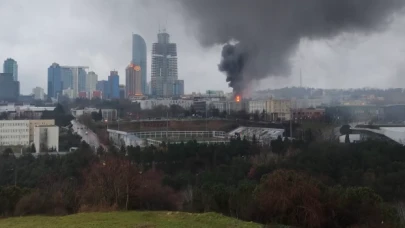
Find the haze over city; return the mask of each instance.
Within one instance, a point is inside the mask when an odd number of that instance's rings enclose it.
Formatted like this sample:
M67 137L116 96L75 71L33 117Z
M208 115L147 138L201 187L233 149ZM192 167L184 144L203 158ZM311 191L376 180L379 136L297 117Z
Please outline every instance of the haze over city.
M131 59L131 45L132 33L141 34L146 41L148 57L148 70L151 64L151 44L156 41L159 28L166 28L171 37L172 42L177 43L179 78L185 79L185 93L204 91L208 89L231 91L225 80L225 75L218 70L222 45L210 47L202 47L196 38L196 33L185 20L185 14L180 1L170 1L158 0L146 1L138 0L113 2L105 1L80 0L58 1L39 0L34 2L26 0L15 0L13 1L0 1L0 13L5 20L1 20L0 27L3 31L0 35L0 59L14 58L18 63L21 94L28 94L34 86L47 87L47 68L54 62L66 65L85 65L98 74L99 80L106 79L111 70L117 70L121 78L119 83L124 84L125 69ZM331 39L310 40L302 39L291 61L292 67L290 76L276 77L253 83L256 89L262 89L289 86L299 86L300 70L302 71L303 86L311 87L332 88L376 87L382 88L393 87L403 87L405 70L404 66L405 44L405 16L398 14L381 30L367 34L357 33L345 33ZM147 80L150 81L150 69Z

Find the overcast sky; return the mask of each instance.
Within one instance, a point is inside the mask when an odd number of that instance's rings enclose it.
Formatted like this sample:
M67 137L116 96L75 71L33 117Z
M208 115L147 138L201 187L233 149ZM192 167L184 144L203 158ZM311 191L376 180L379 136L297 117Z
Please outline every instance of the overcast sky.
M148 47L148 82L150 77L151 44L156 41L159 24L166 27L171 36L171 41L178 44L178 58L179 78L185 80L186 92L204 92L208 89L231 91L225 81L225 76L219 72L217 65L220 60L221 45L208 49L201 47L195 38L194 34L186 25L180 8L171 5L172 0L49 0L0 0L0 59L13 58L19 63L19 76L22 94L28 94L36 86L47 88L47 68L54 62L64 65L83 65L88 66L99 75L99 80L106 79L110 70L118 70L122 85L125 80L125 68L131 60L131 34L136 33L144 37ZM302 41L296 55L291 58L294 68L290 76L271 78L254 84L259 89L299 85L300 68L302 69L303 85L309 87L337 88L372 87L405 87L405 15L397 17L385 31L367 37L354 34L345 34L333 40Z

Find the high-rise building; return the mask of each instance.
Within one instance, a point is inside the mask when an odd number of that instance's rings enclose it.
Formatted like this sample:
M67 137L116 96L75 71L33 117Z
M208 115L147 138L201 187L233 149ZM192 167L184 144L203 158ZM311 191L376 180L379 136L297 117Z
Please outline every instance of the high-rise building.
M158 33L158 42L153 44L152 51L152 76L151 83L152 95L162 97L168 97L173 96L173 88L174 82L178 79L177 58L177 47L175 43L170 43L170 35L165 31Z
M109 83L107 80L102 80L97 82L97 90L101 92L101 95L102 99L108 99L110 96L110 91L109 93L110 88Z
M126 95L125 97L125 85L121 85L119 86L120 90L120 99L125 99Z
M111 71L109 77L108 75L109 91L109 98L112 99L119 99L119 76L117 71Z
M14 78L12 73L0 73L0 101L6 101L13 102L18 101L20 88L20 85L18 81L14 81Z
M33 96L35 100L44 100L44 89L40 87L35 87L32 91Z
M73 73L71 69L67 67L61 66L61 74L62 90L68 89L72 89L73 87Z
M184 80L175 80L174 84L173 85L173 95L176 96L183 96L184 94Z
M18 81L18 66L17 62L13 59L11 58L9 58L5 60L3 66L3 73L11 73L13 75L13 79L14 81Z
M63 82L62 79L62 68L57 63L53 63L48 69L48 83L47 94L48 98L57 98L59 93L60 96L61 95L64 88Z
M126 68L126 90L125 88L126 93L126 97L129 98L142 95L142 70L140 66L132 63Z
M87 88L87 76L88 74L85 69L81 68L78 68L78 73L77 71L78 77L78 93L82 92L86 92Z
M73 98L76 98L81 90L85 91L86 87L86 81L87 71L88 67L84 66L61 66L55 62L51 67L48 68L48 97L57 98L57 94L61 95L63 90L72 89Z
M91 96L93 93L93 91L97 90L98 75L94 72L92 71L87 74L86 85L86 89L85 91Z
M142 82L142 94L147 94L147 48L145 40L139 35L137 34L133 34L132 39L132 64L140 66L141 70L142 79L141 84Z
M86 85L86 78L87 74L86 70L89 68L86 66L61 66L62 70L61 81L62 79L63 85L63 89L66 89L71 88L73 92L73 98L76 98L81 90L85 91Z

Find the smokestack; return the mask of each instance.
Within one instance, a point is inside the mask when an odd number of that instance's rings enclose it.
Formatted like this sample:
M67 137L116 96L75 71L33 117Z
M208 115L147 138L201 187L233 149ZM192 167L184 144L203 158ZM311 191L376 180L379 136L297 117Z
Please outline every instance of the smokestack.
M302 39L331 39L343 33L359 33L366 34L385 29L395 14L402 10L405 4L405 0L179 0L185 12L186 21L202 45L208 47L220 44L224 45L219 66L219 70L226 75L226 80L233 89L236 94L242 93L246 85L255 80L259 80L271 76L288 76L291 70L290 59Z

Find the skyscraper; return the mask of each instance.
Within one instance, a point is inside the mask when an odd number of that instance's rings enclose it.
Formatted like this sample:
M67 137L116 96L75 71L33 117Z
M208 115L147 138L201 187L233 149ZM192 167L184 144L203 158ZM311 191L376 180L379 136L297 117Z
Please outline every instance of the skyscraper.
M119 76L117 71L110 71L110 75L108 76L109 90L109 98L112 99L119 99Z
M48 83L47 94L48 98L57 98L58 93L59 94L62 95L62 90L63 92L64 87L62 79L62 68L57 63L53 63L48 69Z
M145 40L139 35L137 34L133 34L132 39L132 64L140 66L141 70L142 79L142 94L147 94L147 49Z
M87 71L88 67L82 66L61 66L57 63L53 63L48 69L48 97L57 98L57 94L62 95L62 91L68 89L72 89L73 98L77 97L80 89L83 89L85 92L86 84L86 79Z
M120 99L125 99L126 95L125 94L125 85L121 85L119 86L120 90Z
M14 80L13 74L11 73L0 73L0 101L6 101L13 102L18 101L20 88L19 82Z
M152 95L162 97L169 97L173 95L173 88L174 82L178 79L177 58L177 47L175 43L170 43L170 36L164 29L163 32L158 33L158 43L153 43L152 54L152 76L151 83Z
M94 72L92 71L87 74L86 83L86 89L85 91L91 96L93 92L94 91L98 88L95 87L97 87L98 75Z
M125 88L126 93L126 97L129 98L142 95L143 94L142 85L142 68L138 65L131 63L126 69L126 90Z
M176 96L183 96L184 94L184 80L175 80L174 84L173 85L173 95Z
M3 73L11 73L14 81L18 81L18 66L17 62L13 59L11 58L9 58L5 60L3 66Z
M101 95L102 99L108 99L110 96L110 91L109 93L110 88L109 83L107 80L102 80L97 82L97 87L96 85L97 90L101 92Z

